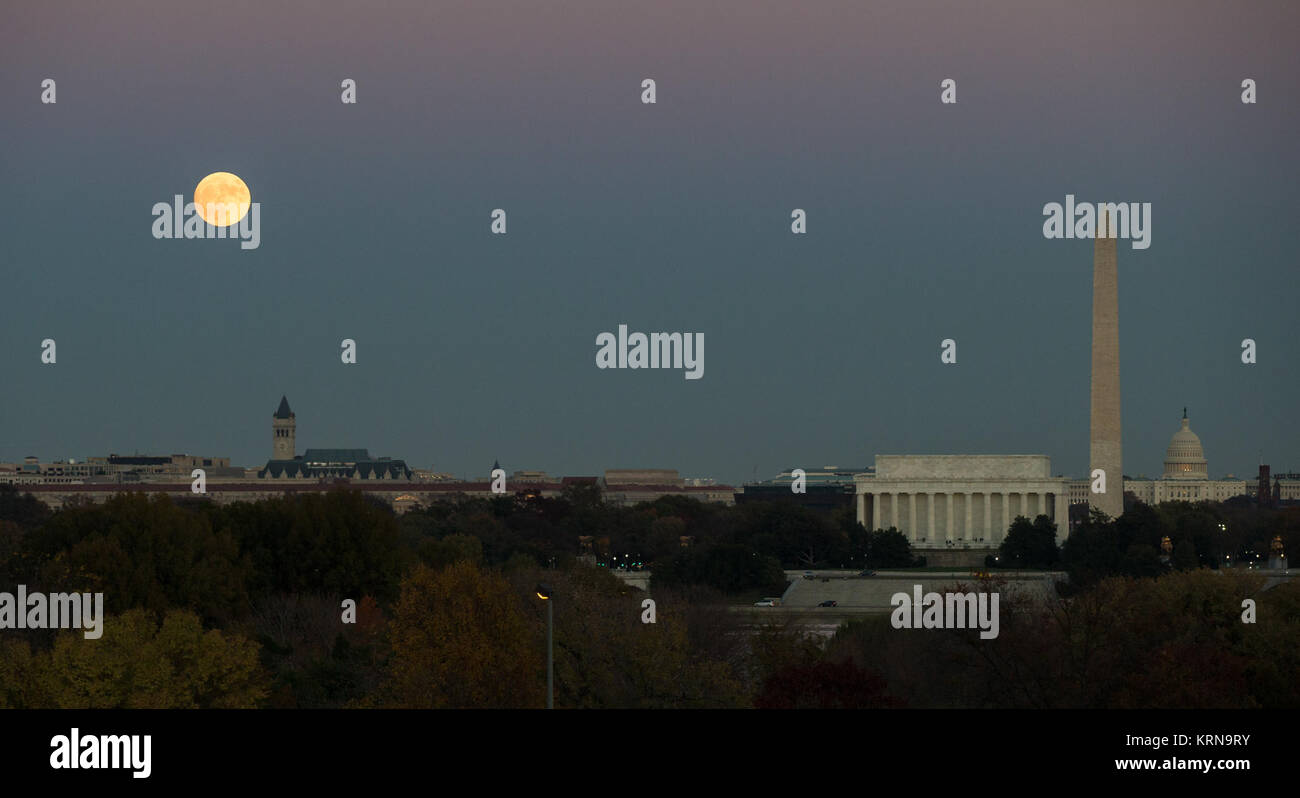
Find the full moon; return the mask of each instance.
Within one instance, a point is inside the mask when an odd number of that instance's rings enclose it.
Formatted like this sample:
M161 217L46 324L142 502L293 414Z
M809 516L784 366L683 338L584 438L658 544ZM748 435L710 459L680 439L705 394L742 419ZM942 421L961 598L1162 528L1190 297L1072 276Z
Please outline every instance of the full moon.
M226 227L238 223L247 213L250 206L251 196L247 185L237 175L227 172L216 172L208 175L199 182L194 192L194 201L198 214L210 225Z

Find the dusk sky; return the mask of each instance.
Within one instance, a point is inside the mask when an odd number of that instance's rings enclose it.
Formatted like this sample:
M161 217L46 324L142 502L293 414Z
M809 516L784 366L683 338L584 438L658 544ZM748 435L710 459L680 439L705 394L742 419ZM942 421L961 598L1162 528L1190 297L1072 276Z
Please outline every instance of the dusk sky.
M1293 2L998 2L755 2L252 2L190 8L159 0L109 3L19 0L0 14L0 461L133 453L214 455L257 466L271 457L271 416L284 393L297 416L297 447L357 447L461 476L486 477L491 466L593 476L608 468L671 468L736 484L796 466L870 466L876 454L1047 453L1054 473L1087 476L1092 241L1043 238L1046 202L1151 202L1151 248L1118 247L1125 472L1155 477L1186 405L1214 476L1253 477L1261 457L1277 471L1300 471L1296 215L1300 210L1300 5ZM261 207L260 248L225 240L155 240L151 208L219 170L240 175ZM704 333L704 378L686 381L681 370L598 370L596 336L629 329ZM490 234L492 209L508 211L508 234ZM791 209L808 211L808 234L791 234ZM940 363L942 339L956 339L958 364ZM343 338L357 340L358 364L339 361ZM957 81L957 104L940 104L942 79ZM40 363L43 338L57 340L57 364ZM1257 341L1258 363L1241 363L1242 339ZM57 103L40 102L43 79L57 80ZM642 79L657 81L657 103L641 103ZM1258 103L1241 103L1243 79L1257 81ZM357 81L357 104L339 101L345 78Z

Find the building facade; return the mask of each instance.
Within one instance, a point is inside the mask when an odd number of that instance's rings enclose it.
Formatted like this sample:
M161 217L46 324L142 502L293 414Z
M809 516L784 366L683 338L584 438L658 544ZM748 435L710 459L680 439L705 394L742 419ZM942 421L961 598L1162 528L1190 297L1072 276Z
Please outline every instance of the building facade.
M1058 524L1058 544L1067 533L1068 479L1051 476L1049 456L1043 455L877 455L874 475L857 476L857 519L870 529L896 528L907 536L914 549L995 549L1001 544L1012 521L1018 516L1046 515Z
M870 468L859 469L834 466L823 466L819 468L802 468L802 490L798 492L794 490L797 480L793 468L784 471L769 480L747 483L735 495L736 503L770 502L796 505L819 511L830 511L853 506L856 501L856 480L859 475L874 475L874 470Z
M149 482L168 482L189 483L194 469L203 469L209 481L241 479L244 475L243 468L231 467L229 457L208 457L183 454L161 455L123 455L111 454L106 457L94 456L81 460L61 460L42 462L35 456L27 456L22 463L0 463L0 484L26 485L129 484Z
M1172 437L1165 454L1162 476L1157 480L1140 477L1123 479L1124 491L1145 503L1151 505L1172 501L1198 502L1205 501L1221 502L1235 497L1252 495L1252 483L1229 474L1221 479L1213 480L1209 478L1208 463L1199 437L1191 428L1185 407L1180 427ZM1072 480L1069 491L1071 504L1090 501L1090 482L1086 480Z
M413 473L403 460L386 457L372 457L366 449L343 448L309 449L302 455L296 455L296 418L283 395L281 401L272 418L273 456L257 474L257 478L281 480L290 479L319 481L326 479L345 479L357 481L384 480L413 482Z

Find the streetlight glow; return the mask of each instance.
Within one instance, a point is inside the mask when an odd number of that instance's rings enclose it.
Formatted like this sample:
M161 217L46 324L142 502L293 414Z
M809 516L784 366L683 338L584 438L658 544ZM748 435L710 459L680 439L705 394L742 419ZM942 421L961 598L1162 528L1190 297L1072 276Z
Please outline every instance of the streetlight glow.
M538 583L535 590L538 597L546 602L547 612L547 709L553 709L553 605L550 600L554 593L552 587L543 583Z

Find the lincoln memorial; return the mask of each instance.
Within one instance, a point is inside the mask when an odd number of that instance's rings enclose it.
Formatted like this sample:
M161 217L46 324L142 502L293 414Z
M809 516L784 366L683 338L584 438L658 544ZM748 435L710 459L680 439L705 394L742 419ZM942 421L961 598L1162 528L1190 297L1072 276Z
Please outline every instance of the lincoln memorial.
M874 475L866 474L856 477L857 519L871 530L895 527L906 535L915 549L994 549L1000 545L1013 518L1046 515L1058 524L1058 545L1068 533L1068 479L1051 476L1049 456L1043 455L876 455Z

